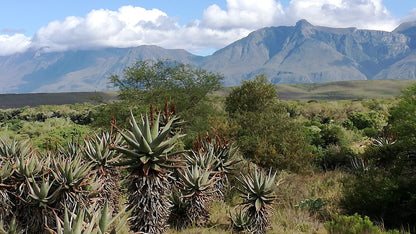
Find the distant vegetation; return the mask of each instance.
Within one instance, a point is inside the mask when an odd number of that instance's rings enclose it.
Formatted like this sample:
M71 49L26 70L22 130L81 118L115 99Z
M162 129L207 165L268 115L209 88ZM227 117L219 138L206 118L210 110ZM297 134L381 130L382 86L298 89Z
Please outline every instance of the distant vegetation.
M321 101L353 100L370 99L382 99L391 98L400 95L400 90L415 82L414 80L368 80L366 81L348 81L330 82L318 84L295 84L275 85L279 95L279 100L284 100L289 101L294 100L305 101L305 102L314 100ZM35 107L41 105L57 105L82 103L86 102L96 104L118 100L118 93L115 91L97 92L89 92L47 93L39 94L35 93L31 94L0 94L0 109L5 109L25 107ZM226 97L233 87L222 87L213 94Z
M100 100L101 104L47 105L0 110L0 233L130 233L137 232L162 233L251 233L387 233L416 232L416 152L416 122L415 109L416 85L409 81L393 81L349 82L308 85L286 85L275 88L263 74L234 88L219 89L220 75L165 61L141 61L124 71L134 74L135 83L122 83L122 77L112 77L113 84L124 84L128 95L122 95L117 102ZM332 100L322 100L323 93L332 94L344 90L352 98L344 101L341 94ZM406 86L401 95L382 93L392 88L399 90L401 86ZM285 92L297 96L296 100L284 100L280 98ZM160 84L154 84L151 75L166 79ZM144 81L151 86L140 85Z

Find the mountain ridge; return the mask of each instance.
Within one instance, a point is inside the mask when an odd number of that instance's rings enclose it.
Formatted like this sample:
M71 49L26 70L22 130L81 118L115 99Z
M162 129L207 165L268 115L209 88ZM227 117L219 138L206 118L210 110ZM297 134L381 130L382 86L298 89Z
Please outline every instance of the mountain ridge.
M64 92L73 91L103 91L111 89L107 83L107 78L112 74L121 74L124 68L131 65L138 59L170 59L224 74L225 79L223 85L227 86L240 84L241 80L249 79L260 73L265 73L272 83L279 84L304 83L318 83L334 81L385 79L416 79L416 22L409 22L399 25L394 31L390 32L352 28L333 28L313 25L305 20L300 20L293 26L266 27L252 32L246 37L236 41L208 56L198 56L181 49L166 49L153 45L146 45L129 48L111 48L45 53L41 51L29 51L24 53L7 56L0 56L0 93Z

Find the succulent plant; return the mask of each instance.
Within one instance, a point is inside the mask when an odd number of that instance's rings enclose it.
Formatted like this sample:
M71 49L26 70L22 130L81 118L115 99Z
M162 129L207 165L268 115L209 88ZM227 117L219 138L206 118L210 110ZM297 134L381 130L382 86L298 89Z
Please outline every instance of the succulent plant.
M111 207L116 210L118 209L119 202L118 202L121 195L119 182L120 178L120 174L117 165L120 159L121 154L112 148L121 144L122 139L120 134L114 134L112 132L102 132L101 135L95 134L95 137L91 137L84 140L84 146L83 153L86 159L92 166L92 167L96 172L96 176L99 180L102 186L102 192L98 195L103 199L100 201L108 201Z
M16 219L17 218L13 217L10 222L6 225L4 224L4 220L2 219L0 219L0 234L23 234L24 232L17 224Z
M135 232L139 231L151 233L160 233L165 231L167 227L167 222L169 214L170 202L168 198L170 187L168 177L170 173L168 169L173 167L177 167L180 160L172 158L172 151L180 135L174 135L170 139L171 127L176 118L170 119L165 126L160 127L160 113L156 118L149 121L149 117L142 118L141 124L137 123L131 112L131 131L126 131L126 133L119 131L127 144L126 146L116 146L115 149L123 154L122 162L118 165L126 166L130 173L129 182L129 189L128 209L133 209L132 216L130 220L131 228Z
M27 185L29 190L28 196L25 200L26 205L20 204L18 205L17 216L18 219L25 228L28 233L43 233L46 227L49 226L55 225L53 217L54 217L53 207L58 203L60 188L56 186L47 177L36 182L34 178L32 178L31 182L27 181Z
M194 165L184 169L183 171L178 173L183 184L182 193L183 193L182 197L185 198L186 206L186 216L188 220L187 223L192 224L198 226L204 226L208 222L210 214L209 213L209 205L214 197L213 195L215 191L212 189L215 183L216 178L214 174L209 170L200 168L196 165Z
M254 173L250 173L246 175L241 174L242 179L240 180L241 188L237 188L240 193L240 197L244 200L241 204L246 210L247 214L252 220L252 228L256 229L258 233L265 233L267 229L270 225L270 216L272 212L272 205L276 199L274 192L276 173L272 175L270 170L268 175L265 175L262 171L258 170L254 170Z
M11 165L9 161L3 162L2 163L0 159L0 220L3 220L12 213L13 202L11 200L8 189L12 185L10 181L10 176L12 175L13 171L12 165Z
M114 234L119 233L120 230L126 225L129 212L122 211L115 215L109 210L107 202L105 203L102 209L96 211L92 210L82 209L75 214L70 212L65 208L64 220L63 221L56 215L57 224L56 231L55 231L48 227L47 230L52 234L102 234L107 233ZM118 221L118 225L115 226L116 221Z
M243 209L240 209L234 213L234 215L233 216L230 212L231 228L234 230L232 231L241 232L247 232L249 233L254 231L253 228L252 222L253 222L252 218L248 215L247 211Z
M48 182L48 179L44 180L41 180L41 182L40 187L33 179L31 180L35 182L28 183L28 187L30 191L29 195L31 199L27 202L29 203L36 206L43 207L51 206L56 202L59 197L60 188L52 189L53 183Z
M51 169L51 173L54 177L55 183L61 190L59 201L60 203L58 208L62 211L66 208L72 211L78 208L78 205L87 206L90 202L90 198L96 196L100 192L101 186L97 178L91 175L94 173L91 169L91 165L86 163L82 158L81 155L75 156L72 158L67 158L62 155L56 155L54 158Z
M187 205L181 191L175 187L172 188L172 192L169 196L169 199L172 204L172 206L170 209L170 214L168 222L169 222L170 226L176 229L176 230L180 230L185 228L189 225L188 220L186 216L186 211Z
M102 132L101 135L95 134L95 136L84 140L84 147L83 151L84 155L88 161L92 164L94 168L98 170L99 174L105 174L110 173L109 170L116 170L116 165L119 161L121 154L113 149L113 145L114 146L120 145L122 139L119 134L114 134L110 132Z
M235 165L242 161L235 159L237 150L234 146L231 140L227 140L219 136L217 132L213 129L215 133L215 137L213 138L206 134L205 138L202 138L200 134L193 146L193 151L194 153L192 157L194 161L204 168L207 167L202 164L211 164L211 170L215 171L217 176L219 178L214 186L217 190L217 196L222 197L225 191L228 180L228 175L232 174L235 169ZM198 158L194 156L198 156Z
M20 141L14 140L10 142L6 140L2 139L0 139L0 158L5 158L3 159L9 160L19 156L23 156L28 155L32 152L31 148L28 143L28 140L22 143L18 142Z

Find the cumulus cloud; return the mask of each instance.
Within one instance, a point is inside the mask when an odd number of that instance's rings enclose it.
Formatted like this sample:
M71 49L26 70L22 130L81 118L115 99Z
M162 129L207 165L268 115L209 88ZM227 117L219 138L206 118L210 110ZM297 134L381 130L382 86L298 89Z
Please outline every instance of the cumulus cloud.
M227 9L225 10L221 9L218 5L212 5L204 11L203 18L204 25L210 28L223 29L225 30L235 28L256 29L260 27L271 26L275 25L280 20L284 18L285 14L281 3L274 0L259 0L255 1L249 0L227 0Z
M22 34L15 34L11 36L7 35L0 35L0 56L4 56L12 54L26 51L30 46L30 38L29 38Z
M85 48L104 47L127 47L140 45L149 43L154 44L159 44L161 40L156 40L158 32L165 32L170 26L170 30L175 30L176 26L168 17L165 13L157 9L149 10L140 7L124 6L117 11L113 11L102 9L98 10L94 10L87 14L85 18L71 16L62 21L55 21L40 29L35 35L33 39L34 46L40 48L51 51Z
M83 17L70 16L60 21L54 21L39 29L32 39L21 34L9 35L0 35L0 50L2 55L23 51L29 47L46 51L61 51L73 49L87 49L103 47L128 47L151 44L161 46L165 48L181 48L197 53L209 49L218 49L247 35L252 31L267 26L294 25L299 19L305 19L313 24L334 27L355 27L365 29L393 30L399 23L397 19L393 18L382 2L382 0L291 0L289 5L285 8L278 0L226 0L227 4L224 9L214 4L205 9L201 18L192 21L185 25L180 25L176 19L157 9L147 9L131 6L124 6L116 11L104 9L93 10ZM414 13L408 15L408 19L415 19Z
M382 3L382 0L292 0L289 6L286 10L286 14L290 16L294 20L303 18L308 20L313 24L334 27L356 27L362 29L373 29L391 31L397 26L397 20L392 17L390 13Z

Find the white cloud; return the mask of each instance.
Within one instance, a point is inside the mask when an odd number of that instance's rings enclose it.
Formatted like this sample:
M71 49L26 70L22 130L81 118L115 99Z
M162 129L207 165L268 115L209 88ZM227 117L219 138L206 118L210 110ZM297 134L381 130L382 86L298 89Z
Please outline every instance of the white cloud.
M212 5L205 10L203 16L203 25L211 28L228 30L227 29L235 28L256 29L260 27L277 25L275 24L285 16L281 3L274 0L259 0L255 1L251 0L227 0L227 9L225 10L221 9L218 5Z
M103 47L128 47L151 44L161 46L167 48L182 48L194 52L204 51L208 48L220 48L240 38L245 36L254 29L268 25L262 23L263 19L256 18L259 14L250 21L241 27L234 26L224 29L222 26L216 27L208 22L196 20L182 26L173 18L169 17L166 13L156 9L148 10L140 7L124 6L117 11L113 11L101 9L91 11L85 18L71 16L62 21L55 21L40 29L32 39L33 43L32 46L36 48L41 48L45 51L60 51L72 49L79 49ZM257 26L249 25L254 22L258 25ZM269 25L271 23L270 19L266 19ZM232 0L235 8L236 0ZM273 2L273 0L267 0L266 2ZM251 5L246 5L245 9ZM246 14L242 12L242 17Z
M200 20L196 19L185 25L180 25L175 17L170 17L164 12L157 9L150 10L139 7L125 6L115 11L103 9L93 10L84 17L70 16L61 21L54 21L43 27L31 38L18 34L10 36L6 35L0 35L0 55L5 55L23 51L29 47L51 51L60 51L72 49L84 49L102 47L129 47L149 44L161 46L167 48L182 48L194 52L200 52L209 49L218 49L245 36L252 31L267 26L294 25L299 19L305 19L313 24L334 27L354 27L366 29L372 29L393 30L398 24L398 19L393 18L382 2L382 0L291 0L289 6L284 8L279 0L226 0L227 4L224 10L217 5L211 5L205 10ZM414 12L405 19L416 19Z
M62 21L55 21L40 29L33 38L33 43L36 48L46 48L50 51L97 47L125 47L136 46L144 44L159 44L162 38L157 38L158 32L165 32L168 27L175 31L175 23L171 21L165 13L157 9L149 10L140 7L124 6L117 11L113 11L101 9L92 11L84 18L71 16Z
M13 54L23 52L29 48L30 44L30 38L29 38L22 34L15 34L11 36L7 35L0 35L0 56L4 56Z
M362 29L373 29L391 31L397 26L397 20L393 18L382 2L382 0L292 0L289 6L286 10L286 14L294 20L302 19L306 19L313 24L318 25L334 27L356 27Z

